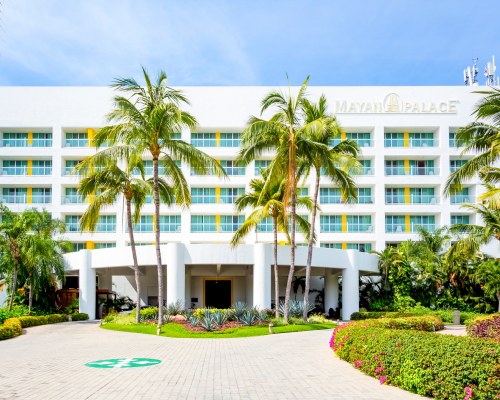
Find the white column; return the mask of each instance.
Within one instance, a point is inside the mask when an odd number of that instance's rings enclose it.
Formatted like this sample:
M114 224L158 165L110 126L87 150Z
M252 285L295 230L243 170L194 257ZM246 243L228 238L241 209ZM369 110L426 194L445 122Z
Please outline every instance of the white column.
M79 273L79 312L88 314L90 320L94 320L96 317L96 273L95 269L91 268L91 250L80 250L78 254L81 257Z
M356 259L357 250L347 250L350 262L350 266L342 271L342 320L350 320L351 313L359 312L359 273L357 268Z
M188 269L186 269L185 274L185 299L184 306L187 310L187 308L191 308L191 271Z
M167 305L179 301L183 303L185 302L185 275L184 252L184 246L180 243L169 243L167 246L167 287Z
M246 296L246 300L245 301L247 305L249 305L253 304L253 275L251 275L251 270L250 267L246 273L245 279L245 283L246 293L245 291Z
M271 260L272 256L271 251L272 249L270 244L256 243L254 247L253 287L253 306L262 309L271 309Z
M331 307L334 311L339 305L339 293L338 274L332 274L330 269L326 269L324 285L325 307L325 313L328 314L328 311Z

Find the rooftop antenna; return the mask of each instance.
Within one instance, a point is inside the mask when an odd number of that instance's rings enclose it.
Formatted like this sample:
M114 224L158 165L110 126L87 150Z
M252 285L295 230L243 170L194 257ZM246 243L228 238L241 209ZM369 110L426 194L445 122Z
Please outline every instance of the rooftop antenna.
M494 56L492 56L492 61L488 62L486 66L484 71L484 75L486 78L486 85L489 86L493 86L498 85L498 82L495 76L496 67L495 62Z
M464 71L464 82L465 86L478 86L478 82L477 79L478 71L477 64L478 58L474 58L472 59L473 63L472 69L471 67L467 67Z

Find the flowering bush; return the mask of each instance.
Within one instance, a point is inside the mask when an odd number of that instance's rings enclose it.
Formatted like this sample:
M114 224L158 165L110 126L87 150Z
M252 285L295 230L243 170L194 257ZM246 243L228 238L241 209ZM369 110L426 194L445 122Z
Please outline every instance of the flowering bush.
M467 334L473 337L482 338L492 339L500 343L500 314L495 314L487 316L479 317L472 320L467 321L466 326Z
M378 379L381 384L390 384L421 395L442 399L497 399L500 395L500 345L490 341L483 341L472 338L441 335L421 331L388 329L372 326L363 322L353 322L339 326L335 329L329 345L340 358L349 362L365 373Z

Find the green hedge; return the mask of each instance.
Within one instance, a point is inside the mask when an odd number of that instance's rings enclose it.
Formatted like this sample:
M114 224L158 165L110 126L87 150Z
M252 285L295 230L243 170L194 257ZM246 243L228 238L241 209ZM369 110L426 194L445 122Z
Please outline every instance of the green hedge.
M453 310L430 310L420 306L418 309L407 311L409 312L356 312L351 315L351 320L356 321L361 320L385 318L396 318L417 316L424 315L435 315L441 318L444 323L453 323ZM460 323L462 324L471 319L479 317L485 315L471 312L460 312Z
M443 329L443 323L441 319L434 315L425 315L421 316L416 316L400 318L385 318L361 321L357 324L368 327L374 327L390 329L409 330L415 330L432 332Z
M58 323L63 322L68 322L68 315L62 314L52 314L47 317L48 319L48 324Z
M2 340L12 338L18 336L22 334L22 327L21 323L18 318L9 318L4 321L4 322L2 326L0 326L0 340Z
M451 336L411 330L386 329L367 325L363 322L353 322L336 327L329 345L340 358L351 363L366 374L378 378L381 384L390 384L421 395L442 399L497 399L500 395L500 345L490 340L480 340L472 338Z
M467 334L473 337L479 338L492 339L500 343L500 314L493 314L493 315L478 317L474 319L467 321L467 327L466 325Z
M48 317L46 316L20 316L22 317L18 317L19 321L20 321L23 328L48 324Z
M79 321L88 320L89 318L88 314L84 313L74 313L76 314L71 314L71 320L74 321Z

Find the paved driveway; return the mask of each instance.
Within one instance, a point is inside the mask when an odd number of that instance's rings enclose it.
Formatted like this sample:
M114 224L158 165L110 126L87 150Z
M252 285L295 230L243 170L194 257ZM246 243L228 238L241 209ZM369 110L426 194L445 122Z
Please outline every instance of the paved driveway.
M396 388L380 385L378 380L368 377L334 356L327 344L332 331L318 331L236 339L175 339L146 335L116 332L100 329L97 322L73 322L30 328L20 337L0 342L0 399L248 399L416 399L420 397ZM162 359L161 364L142 368L112 369L98 369L86 367L85 363L96 360L123 357L141 357Z

